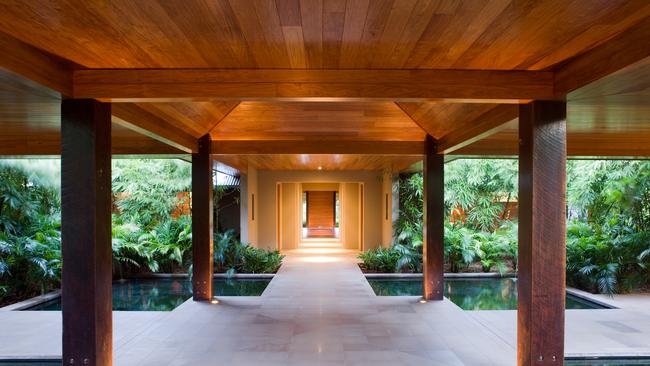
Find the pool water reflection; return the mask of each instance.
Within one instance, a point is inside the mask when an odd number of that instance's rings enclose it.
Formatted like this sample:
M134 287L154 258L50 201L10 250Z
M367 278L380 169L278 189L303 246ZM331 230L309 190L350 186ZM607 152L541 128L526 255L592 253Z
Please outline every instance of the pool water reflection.
M465 310L517 310L517 287L515 278L473 278L471 279L445 279L444 288L444 296ZM422 281L418 279L406 279L402 280L388 279L367 279L377 296L417 296L423 294ZM602 309L606 307L567 294L566 309Z
M113 282L113 310L134 311L171 311L187 300L192 296L191 282L187 278L177 279L166 279L137 279L117 281ZM213 279L213 291L215 296L261 296L271 279ZM61 310L61 298L35 306L25 310Z

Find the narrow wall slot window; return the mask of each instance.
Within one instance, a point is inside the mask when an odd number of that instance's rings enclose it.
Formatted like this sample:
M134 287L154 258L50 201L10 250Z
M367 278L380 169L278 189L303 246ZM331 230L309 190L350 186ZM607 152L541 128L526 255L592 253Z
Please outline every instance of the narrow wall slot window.
M254 194L251 194L251 218L252 216L251 220L254 221L255 219L255 198Z

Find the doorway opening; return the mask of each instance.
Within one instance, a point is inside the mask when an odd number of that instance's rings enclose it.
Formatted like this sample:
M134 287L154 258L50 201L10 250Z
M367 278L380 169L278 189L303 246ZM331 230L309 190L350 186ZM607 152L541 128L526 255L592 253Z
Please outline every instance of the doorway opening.
M304 190L302 193L302 239L340 239L340 200L338 191L320 190Z

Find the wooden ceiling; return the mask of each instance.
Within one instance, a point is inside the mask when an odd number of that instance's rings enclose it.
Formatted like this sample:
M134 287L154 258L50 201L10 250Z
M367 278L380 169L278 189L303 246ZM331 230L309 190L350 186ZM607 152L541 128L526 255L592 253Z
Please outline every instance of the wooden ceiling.
M650 157L650 58L646 58L623 69L573 92L568 95L567 112L567 147L569 155L589 157L595 156L606 157ZM492 155L496 156L509 155L515 156L518 152L518 124L515 120L503 126L502 131L457 151L458 155L477 156Z
M86 68L223 68L366 69L371 68L441 69L542 70L577 55L624 30L649 15L650 5L646 0L593 0L589 1L537 0L450 1L446 0L279 0L251 1L229 0L143 1L120 0L79 2L74 0L5 1L0 7L0 31Z
M248 171L249 166L262 170L304 170L319 171L319 166L323 171L340 170L380 170L401 171L422 160L422 157L418 155L399 155L395 156L383 155L339 154L277 154L261 155L257 154L255 155L216 155L215 158L218 162L228 165L244 173Z
M379 141L422 141L426 133L393 102L349 102L335 103L313 102L294 103L242 102L211 131L211 135L214 140L323 140L330 139L360 141L372 140Z
M2 2L0 13L0 154L57 154L59 150L60 101L63 97L90 98L113 103L113 152L129 154L171 154L196 152L198 138L210 133L218 158L245 171L249 164L266 169L403 169L419 159L425 134L433 135L443 153L458 155L516 155L518 104L534 99L568 99L568 153L577 156L650 156L650 48L642 46L650 43L650 3L646 0L468 0L260 0L110 1L37 0Z
M58 155L60 151L60 122L61 97L58 93L16 75L0 71L0 155ZM182 152L167 145L114 123L112 127L113 147L113 154L132 155L155 154L159 155L172 154L178 155Z

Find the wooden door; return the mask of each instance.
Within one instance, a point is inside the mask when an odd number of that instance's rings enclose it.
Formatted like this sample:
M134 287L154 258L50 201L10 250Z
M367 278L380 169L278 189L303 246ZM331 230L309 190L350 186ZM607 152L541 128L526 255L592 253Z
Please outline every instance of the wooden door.
M307 191L307 221L308 237L335 237L335 219L336 191Z

